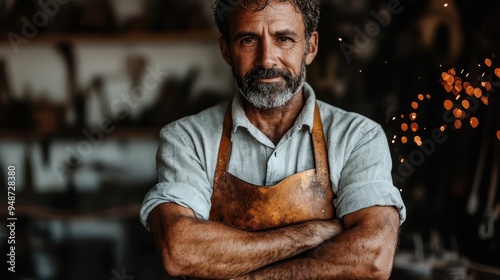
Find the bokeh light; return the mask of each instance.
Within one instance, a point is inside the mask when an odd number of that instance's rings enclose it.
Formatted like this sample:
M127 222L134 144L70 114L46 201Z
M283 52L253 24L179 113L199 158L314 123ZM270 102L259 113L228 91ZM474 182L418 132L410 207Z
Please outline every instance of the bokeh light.
M477 128L479 124L479 120L475 117L471 117L470 122L471 127L476 128Z

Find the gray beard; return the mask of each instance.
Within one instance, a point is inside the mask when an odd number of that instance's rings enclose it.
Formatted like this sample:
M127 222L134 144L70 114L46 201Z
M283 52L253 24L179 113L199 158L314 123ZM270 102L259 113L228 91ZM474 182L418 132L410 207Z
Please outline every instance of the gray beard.
M286 78L284 82L268 83L260 83L256 82L252 87L240 80L237 85L242 96L251 104L259 110L267 110L281 108L283 107L298 93L305 83L306 71L305 63L303 61L301 68L301 72L298 77L290 77L288 82Z

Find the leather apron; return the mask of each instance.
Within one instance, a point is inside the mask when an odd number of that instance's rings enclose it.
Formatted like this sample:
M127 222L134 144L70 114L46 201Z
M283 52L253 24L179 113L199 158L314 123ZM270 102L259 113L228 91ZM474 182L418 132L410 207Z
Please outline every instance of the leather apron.
M316 103L315 105L313 129L311 134L315 161L315 169L311 169L294 174L284 179L276 185L270 186L260 186L249 183L238 178L228 172L228 164L230 155L232 123L231 104L229 104L225 116L214 179L213 194L211 200L212 205L209 218L214 221L245 230L253 231L280 227L310 220L327 219L333 219L335 211L333 205L334 194L331 187L328 164L327 151L319 109Z

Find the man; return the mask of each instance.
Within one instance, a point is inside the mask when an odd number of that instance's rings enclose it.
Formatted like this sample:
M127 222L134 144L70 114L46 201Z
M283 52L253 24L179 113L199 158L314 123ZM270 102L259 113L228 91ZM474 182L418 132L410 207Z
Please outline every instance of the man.
M157 158L159 182L145 197L141 211L141 220L151 232L168 274L200 278L225 279L387 279L390 275L398 240L399 227L405 218L405 209L398 190L393 186L391 176L391 161L386 138L380 126L367 118L339 109L315 99L313 90L305 81L305 67L312 62L318 50L318 35L316 31L319 15L319 0L271 1L243 1L219 0L215 6L215 16L221 34L220 45L222 56L231 67L239 89L233 100L170 124L163 128Z

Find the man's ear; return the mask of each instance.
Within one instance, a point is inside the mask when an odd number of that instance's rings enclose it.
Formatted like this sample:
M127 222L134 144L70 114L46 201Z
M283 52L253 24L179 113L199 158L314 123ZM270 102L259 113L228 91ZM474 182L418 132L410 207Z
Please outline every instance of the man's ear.
M232 60L230 54L229 48L227 43L223 36L222 35L219 39L219 45L222 56L226 62L230 65L232 65Z
M317 31L313 31L311 35L308 42L308 48L305 61L306 65L308 65L312 63L318 51L318 37L319 35Z

